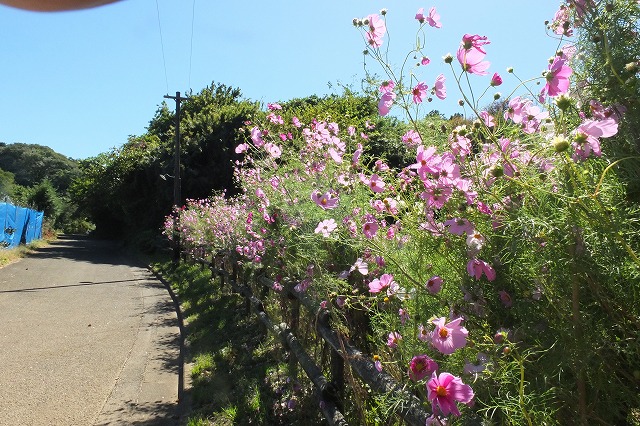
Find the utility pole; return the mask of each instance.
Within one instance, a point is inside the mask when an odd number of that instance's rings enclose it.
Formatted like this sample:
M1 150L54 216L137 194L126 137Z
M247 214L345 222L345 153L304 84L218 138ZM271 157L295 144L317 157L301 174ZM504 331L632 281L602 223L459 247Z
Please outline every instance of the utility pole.
M163 98L174 99L176 103L175 122L175 140L174 163L173 213L174 217L173 241L174 241L173 259L174 263L178 263L180 256L180 239L178 230L179 214L179 210L181 203L181 187L180 158L180 153L181 149L180 144L180 110L181 102L189 99L190 98L180 96L180 92L178 91L175 96L165 95Z

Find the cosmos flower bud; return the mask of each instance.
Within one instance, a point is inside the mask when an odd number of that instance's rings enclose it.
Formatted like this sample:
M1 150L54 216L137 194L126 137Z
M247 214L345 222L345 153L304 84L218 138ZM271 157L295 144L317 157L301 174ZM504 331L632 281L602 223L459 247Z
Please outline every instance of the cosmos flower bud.
M565 111L571 106L572 102L571 98L563 94L556 98L555 102L557 106L560 110Z
M451 64L453 62L453 58L454 59L452 54L448 53L443 57L443 61L447 64Z
M566 151L569 147L570 145L569 143L564 137L560 136L556 136L553 141L553 147L556 152L562 152Z

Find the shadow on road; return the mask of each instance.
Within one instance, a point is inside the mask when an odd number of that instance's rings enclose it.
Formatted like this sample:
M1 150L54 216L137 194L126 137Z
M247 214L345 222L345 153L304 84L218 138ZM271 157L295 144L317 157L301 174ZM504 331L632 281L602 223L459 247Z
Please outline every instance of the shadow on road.
M121 245L115 241L95 239L84 235L63 235L56 240L51 242L48 246L36 249L30 256L36 258L63 258L92 263L134 266L139 266L135 260L129 258L122 253Z
M14 293L29 292L45 290L66 288L88 286L120 283L131 282L138 282L138 279L132 279L128 280L111 281L97 282L83 282L76 284L60 285L41 287L25 288L21 289L5 290L0 290L0 294L5 293Z

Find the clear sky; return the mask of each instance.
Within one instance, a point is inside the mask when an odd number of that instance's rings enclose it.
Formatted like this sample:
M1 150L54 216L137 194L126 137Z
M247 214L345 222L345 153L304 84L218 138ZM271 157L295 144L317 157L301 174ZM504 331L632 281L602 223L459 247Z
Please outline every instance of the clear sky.
M245 98L265 102L282 101L297 97L333 93L328 82L358 85L363 73L362 59L363 41L351 20L386 8L391 50L401 57L411 46L418 25L413 18L418 8L435 6L441 15L442 29L427 29L429 66L421 69L421 76L430 86L441 71L449 75L440 58L447 53L455 53L464 33L487 35L492 43L486 47L491 72L499 72L506 81L500 92L507 94L514 85L504 69L512 65L522 78L540 75L558 44L545 34L544 21L552 19L560 1L491 0L487 3L467 0L432 0L428 2L409 0L242 1L184 0L126 0L119 3L83 11L48 13L29 12L0 6L0 82L2 89L0 107L0 141L8 143L20 142L46 145L67 156L78 159L94 156L126 142L129 135L142 135L165 94L197 92L213 81L240 88ZM426 110L437 109L449 115L459 110L455 90L449 85L449 99L429 104Z

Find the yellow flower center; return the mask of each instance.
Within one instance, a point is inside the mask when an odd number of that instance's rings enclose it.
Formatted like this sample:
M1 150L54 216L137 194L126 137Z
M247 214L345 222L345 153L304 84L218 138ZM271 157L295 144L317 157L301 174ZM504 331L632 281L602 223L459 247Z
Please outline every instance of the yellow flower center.
M446 397L447 395L447 391L445 387L441 386L437 386L436 391L437 396L440 397Z
M446 339L447 338L449 333L447 329L445 328L443 328L439 330L439 335L442 339Z

